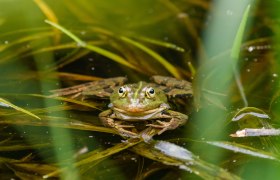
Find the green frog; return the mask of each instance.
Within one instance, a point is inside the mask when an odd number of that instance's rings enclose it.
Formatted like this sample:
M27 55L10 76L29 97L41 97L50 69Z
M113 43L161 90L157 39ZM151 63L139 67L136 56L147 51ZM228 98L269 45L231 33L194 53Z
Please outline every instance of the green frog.
M190 82L169 77L159 76L154 76L151 78L154 83L149 83L141 81L137 83L129 84L125 84L127 79L124 77L120 77L105 79L67 88L56 90L53 92L58 96L64 96L81 97L84 99L89 98L93 96L97 96L102 98L106 97L110 97L109 109L100 113L99 116L104 126L110 127L116 130L121 135L127 137L137 137L139 134L137 127L140 123L146 127L157 129L157 134L161 134L168 130L172 130L186 123L188 116L179 112L171 110L168 101L168 99L174 98L178 96L192 96L192 90Z

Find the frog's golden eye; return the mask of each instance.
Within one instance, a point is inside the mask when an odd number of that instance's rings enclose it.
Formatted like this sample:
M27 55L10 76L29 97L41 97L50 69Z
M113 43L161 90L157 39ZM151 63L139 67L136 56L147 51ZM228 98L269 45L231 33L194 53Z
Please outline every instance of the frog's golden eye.
M120 87L118 91L119 96L121 97L125 97L127 93L127 91L125 87Z
M146 96L149 98L153 98L155 95L155 90L151 87L150 87L146 89Z

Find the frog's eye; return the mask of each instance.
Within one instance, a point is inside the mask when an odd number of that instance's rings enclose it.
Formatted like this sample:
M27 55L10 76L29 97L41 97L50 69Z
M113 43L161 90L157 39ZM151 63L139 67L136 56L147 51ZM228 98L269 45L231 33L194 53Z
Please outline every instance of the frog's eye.
M127 93L127 91L125 87L120 87L118 91L119 96L121 97L125 97Z
M150 87L151 88L147 88L146 93L147 97L149 98L153 98L155 95L155 90L154 89Z

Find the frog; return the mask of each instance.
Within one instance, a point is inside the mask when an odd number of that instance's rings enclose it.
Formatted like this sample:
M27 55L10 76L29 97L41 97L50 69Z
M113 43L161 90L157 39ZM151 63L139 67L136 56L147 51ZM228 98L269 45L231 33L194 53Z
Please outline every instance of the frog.
M83 99L87 99L93 96L102 98L106 97L110 99L110 102L107 110L102 111L98 116L104 126L112 128L120 135L124 137L138 137L141 131L137 129L136 125L141 124L145 131L146 127L150 129L156 129L156 134L159 135L168 130L173 130L185 124L188 119L188 115L171 109L169 102L169 99L179 97L192 97L193 93L192 90L191 83L185 80L179 80L175 78L163 76L151 76L151 82L140 81L136 83L126 84L127 78L125 77L118 77L100 80L53 91L56 96L70 96L73 98L82 97Z

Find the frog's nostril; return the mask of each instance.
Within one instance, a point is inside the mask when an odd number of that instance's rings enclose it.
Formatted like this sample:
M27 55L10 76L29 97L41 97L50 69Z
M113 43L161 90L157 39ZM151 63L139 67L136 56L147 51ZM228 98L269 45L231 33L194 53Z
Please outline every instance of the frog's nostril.
M131 106L135 106L135 107L139 105L139 99L131 99L130 102Z

